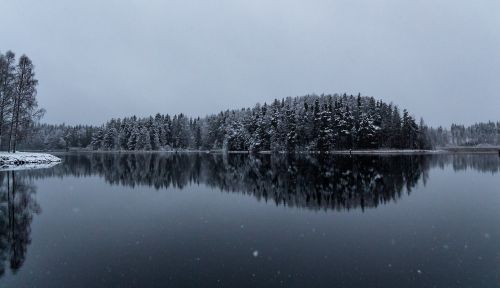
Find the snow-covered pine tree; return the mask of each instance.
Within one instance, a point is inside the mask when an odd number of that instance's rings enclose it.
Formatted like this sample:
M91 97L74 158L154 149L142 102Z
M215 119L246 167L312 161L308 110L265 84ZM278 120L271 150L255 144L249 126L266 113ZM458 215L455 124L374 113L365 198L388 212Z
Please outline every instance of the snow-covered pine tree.
M402 148L404 144L403 143L401 127L402 128L401 118L398 107L396 106L395 106L392 113L392 116L390 132L390 147L395 148Z
M113 150L117 148L117 140L118 132L116 128L114 127L110 127L106 129L105 132L104 138L102 142L102 148L105 150Z
M102 127L96 129L95 133L94 133L91 141L91 145L93 150L98 150L102 148L102 144L104 137L104 132Z
M402 136L403 148L408 149L415 149L419 148L418 140L419 138L419 131L418 127L413 118L408 112L405 108L403 111L403 121L401 130Z
M376 132L377 130L370 115L364 112L363 111L360 115L359 125L357 133L358 137L357 138L357 148L364 149L369 149L376 148Z
M130 135L128 139L127 146L128 150L136 150L137 144L138 139L140 135L139 134L139 130L137 126L137 123L133 123L130 131Z
M260 116L257 120L257 125L256 129L254 133L256 137L260 139L260 144L261 142L260 149L262 151L269 151L271 146L271 136L269 132L270 126L270 119L268 114L268 110L269 108L265 102L264 105L261 107Z
M285 128L287 133L286 136L286 151L292 153L296 151L297 139L296 127L295 110L296 107L291 107L287 104L285 108L285 119L284 117L285 124Z

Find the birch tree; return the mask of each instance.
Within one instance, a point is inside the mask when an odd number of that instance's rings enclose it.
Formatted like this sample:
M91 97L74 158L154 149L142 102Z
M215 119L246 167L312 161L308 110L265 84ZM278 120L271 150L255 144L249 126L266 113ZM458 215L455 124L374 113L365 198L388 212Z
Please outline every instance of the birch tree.
M15 73L15 54L9 50L5 55L0 54L0 149L2 146L2 139L4 138L5 130L6 123L8 118L12 112L12 107L14 87Z
M34 66L31 60L26 55L22 55L19 60L15 73L13 100L13 109L11 118L9 138L9 151L16 152L16 146L19 140L27 134L32 126L34 120L38 120L46 112L42 109L38 109L38 105L36 97L38 81L35 77Z

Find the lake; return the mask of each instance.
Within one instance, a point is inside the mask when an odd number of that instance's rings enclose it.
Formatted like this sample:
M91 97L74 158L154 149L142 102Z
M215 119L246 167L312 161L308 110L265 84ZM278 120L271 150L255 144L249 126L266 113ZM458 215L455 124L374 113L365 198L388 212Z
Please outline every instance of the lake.
M58 155L64 162L48 169L0 172L0 287L350 287L500 287L500 157L495 154L408 155L394 156L344 156L283 155L136 153L76 153Z

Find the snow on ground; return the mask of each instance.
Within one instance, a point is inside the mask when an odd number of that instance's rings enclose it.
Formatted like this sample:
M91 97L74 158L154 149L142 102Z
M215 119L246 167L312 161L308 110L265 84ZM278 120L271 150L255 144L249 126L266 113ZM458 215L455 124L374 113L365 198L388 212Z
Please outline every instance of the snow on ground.
M35 168L40 168L35 166L45 166L43 164L47 164L56 163L61 161L61 159L57 157L50 154L43 153L21 152L12 153L6 152L0 152L0 168L4 170L12 166L16 166L23 165L23 168L31 169ZM44 168L46 167L39 167Z
M28 170L39 169L50 168L54 166L59 164L61 162L52 162L50 163L35 163L16 165L4 165L0 166L0 171L11 171Z

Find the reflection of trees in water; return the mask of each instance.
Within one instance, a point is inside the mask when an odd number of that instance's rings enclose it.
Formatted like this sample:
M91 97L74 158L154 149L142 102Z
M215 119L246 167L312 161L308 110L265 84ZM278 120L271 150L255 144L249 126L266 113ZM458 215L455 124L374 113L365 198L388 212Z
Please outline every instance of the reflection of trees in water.
M74 176L78 177L101 176L110 184L130 186L146 185L161 189L172 187L182 188L190 184L203 184L228 192L237 192L252 195L260 200L272 201L279 205L329 210L336 210L372 207L398 199L405 193L409 193L421 180L425 185L430 167L444 167L451 164L455 171L469 169L495 173L500 172L500 158L489 155L444 155L430 156L416 155L394 156L358 156L268 155L212 154L110 153L64 154L64 162L50 169L46 169L18 172L0 172L0 278L5 272L7 262L14 273L20 268L26 257L27 247L30 243L31 222L34 214L41 211L33 196L37 188L31 183L31 179L36 178Z
M493 154L453 154L451 155L441 155L441 157L436 157L435 161L435 165L443 168L448 165L451 164L454 170L454 171L471 170L476 170L482 172L487 172L496 173L500 172L500 157Z
M217 154L125 153L93 153L89 154L65 155L63 164L47 170L30 171L30 176L39 177L72 175L79 176L102 175L108 183L128 186L145 185L152 186L157 189L172 187L182 188L193 183L202 183L225 191L246 193L267 201L273 201L277 204L318 209L344 209L374 207L380 204L400 198L403 192L410 191L425 176L429 166L429 158L421 155L401 156L344 156L278 155L260 155L252 156L240 154L227 155Z
M208 176L204 182L211 186L218 187L225 191L238 191L253 195L259 199L271 200L278 204L319 209L344 209L372 207L399 198L404 191L410 191L422 177L425 166L424 158L420 156L402 157L295 157L273 156L259 158L237 157L230 157L226 160L227 165L216 166L207 168Z
M65 176L63 175L83 176L100 175L110 184L127 186L146 185L159 189L173 187L182 188L190 184L203 184L229 192L239 192L281 205L319 209L345 209L373 207L400 198L403 194L411 191L421 180L425 184L430 167L444 167L451 164L454 170L473 169L485 172L499 172L500 158L490 155L436 155L432 156L418 155L385 156L295 155L268 155L224 154L168 153L90 153L63 155L64 163L51 169L30 171L31 177Z
M33 214L40 213L40 208L33 196L36 191L36 187L29 182L29 179L17 176L15 171L6 172L0 173L0 270L0 275L5 274L5 266L8 261L11 269L14 273L21 267L26 257L27 247L30 243L31 223L33 218Z

